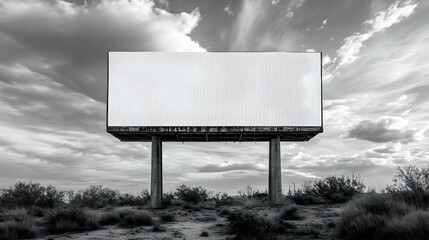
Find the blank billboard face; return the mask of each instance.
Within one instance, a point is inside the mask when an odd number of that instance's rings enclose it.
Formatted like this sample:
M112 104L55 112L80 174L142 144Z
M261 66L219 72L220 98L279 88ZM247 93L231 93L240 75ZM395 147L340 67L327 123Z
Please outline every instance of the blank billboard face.
M146 126L202 126L206 127L215 126L322 126L321 89L321 53L255 52L221 52L199 53L159 52L109 52L108 90L108 112L107 127Z

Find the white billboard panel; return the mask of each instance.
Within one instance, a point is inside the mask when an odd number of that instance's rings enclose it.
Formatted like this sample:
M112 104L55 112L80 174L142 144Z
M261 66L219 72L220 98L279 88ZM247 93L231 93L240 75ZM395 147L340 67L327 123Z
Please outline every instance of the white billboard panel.
M108 127L117 126L304 126L322 126L321 65L321 53L265 52L154 52L109 52L108 88Z

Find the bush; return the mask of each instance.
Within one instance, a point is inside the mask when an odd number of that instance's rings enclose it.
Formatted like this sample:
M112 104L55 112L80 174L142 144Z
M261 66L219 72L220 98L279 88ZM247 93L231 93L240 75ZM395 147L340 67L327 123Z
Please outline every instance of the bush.
M429 190L429 165L425 167L418 168L417 166L409 165L410 166L398 167L397 172L393 180L395 184L387 189L393 192L398 191L418 191L422 192L425 190Z
M394 185L386 187L386 191L393 194L395 197L415 206L422 209L429 209L429 166L419 168L415 166L410 165L402 168L398 166L397 173L393 179Z
M429 239L429 212L421 211L413 211L406 215L402 218L398 218L393 221L387 223L386 228L383 233L383 238L386 239L416 240L422 239Z
M174 213L170 212L171 213L167 212L164 212L160 214L160 219L165 222L171 222L175 220L175 216Z
M291 204L291 205L284 207L281 212L280 217L281 219L286 220L299 220L303 218L298 214L298 208L295 204Z
M42 208L37 206L34 206L30 208L29 211L32 216L39 217L43 217L48 210L49 212L49 209Z
M18 182L12 187L8 189L1 189L1 195L0 200L1 204L11 207L15 206L22 207L28 207L37 206L45 208L53 208L58 206L64 203L64 191L57 190L56 188L50 185L46 188L37 183Z
M347 239L366 239L370 240L387 239L406 239L425 240L429 238L428 229L429 220L428 213L417 211L413 207L408 205L404 202L396 199L390 194L368 194L357 198L349 202L341 213L338 225L340 237ZM413 238L402 237L404 236L412 236Z
M172 193L164 193L162 199L162 206L167 207L167 206L171 206L172 204L173 199L174 201L175 195Z
M127 216L128 215L133 214L136 210L131 209L127 208L128 209L115 210L114 213L115 213L121 218L123 218Z
M358 176L351 175L353 177L334 177L336 176L327 177L323 180L319 180L314 182L312 188L308 190L307 194L313 194L329 201L332 203L345 202L351 199L355 195L359 193L363 193L365 189L365 185L363 183L362 179Z
M255 198L250 198L246 199L243 199L241 203L245 208L251 208L260 207L269 206L269 203L270 202Z
M11 221L8 221L0 223L0 240L8 240L23 239L34 238L36 237L36 233L33 222L21 222Z
M119 206L143 206L147 205L150 200L150 195L148 191L147 190L143 190L139 195L135 196L131 194L119 194L119 192L117 192L118 194L118 199L117 201Z
M22 222L31 220L32 222L33 218L30 214L29 214L27 209L23 208L16 208L12 209L8 209L4 211L3 216L7 220L18 222Z
M226 193L221 194L220 192L218 193L213 198L217 206L226 206L224 205L230 206L238 203L237 202L232 196L230 196Z
M125 216L122 220L120 225L123 227L136 227L141 226L152 225L153 223L152 218L148 215L146 213L140 212L132 212L134 213Z
M23 208L17 208L13 209L9 209L3 212L3 219L5 222L0 223L0 240L7 239L19 239L32 238L36 237L36 232L34 226L34 218L29 213L27 209Z
M326 203L326 200L323 199L319 196L317 196L311 193L307 193L303 192L300 190L298 190L294 195L290 196L290 199L297 204L302 205L321 204Z
M98 228L99 220L98 216L94 213L85 213L82 209L76 208L65 208L59 209L50 213L46 218L46 230L50 233L56 234L70 232L79 232L84 231L93 230Z
M135 196L130 194L122 194L118 196L118 205L121 206L134 206L139 205L138 202L138 197Z
M265 200L268 198L268 194L267 191L263 192L261 192L258 190L254 190L252 186L248 185L245 188L237 192L241 198L251 198Z
M71 194L70 198L70 203L76 206L81 207L100 208L114 205L118 205L120 193L116 190L112 190L108 188L104 188L101 184L96 186L91 186L87 189L83 191L79 191L75 194Z
M204 190L201 186L192 188L186 185L182 185L176 188L176 192L174 194L178 199L191 203L196 204L199 202L203 201L207 201L211 192L208 192L205 188Z
M101 224L99 225L113 225L119 223L121 221L121 217L120 217L118 212L105 212L101 214L99 223Z
M232 233L236 234L236 239L262 239L273 239L277 234L284 233L284 227L277 221L271 218L267 217L263 217L256 213L231 213L229 216L231 231Z

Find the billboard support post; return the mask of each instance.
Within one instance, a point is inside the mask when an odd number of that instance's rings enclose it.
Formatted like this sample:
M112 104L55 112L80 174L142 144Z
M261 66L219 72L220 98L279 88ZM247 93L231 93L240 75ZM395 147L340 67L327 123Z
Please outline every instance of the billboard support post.
M162 142L160 137L158 136L152 136L152 152L151 156L152 160L151 165L151 193L150 191L151 197L151 207L156 208L160 208L161 206L162 192Z
M281 169L281 163L280 140L280 135L271 139L269 145L269 191L268 191L270 203L274 205L279 203L282 194Z

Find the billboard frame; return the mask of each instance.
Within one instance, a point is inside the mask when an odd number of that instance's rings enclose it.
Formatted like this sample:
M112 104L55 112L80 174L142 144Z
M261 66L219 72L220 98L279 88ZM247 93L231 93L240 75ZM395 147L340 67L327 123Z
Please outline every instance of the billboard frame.
M153 136L160 137L163 142L242 142L271 141L269 140L280 135L280 141L308 141L319 133L323 133L323 93L322 52L320 52L320 66L321 114L321 126L108 126L109 106L109 54L112 52L136 52L134 51L109 51L107 54L107 83L106 106L106 131L122 141L127 142L151 142ZM233 51L238 52L270 53L272 51ZM280 53L306 53L298 51L283 51ZM230 53L226 51L212 51L215 53ZM138 51L141 52L154 52L152 51Z

